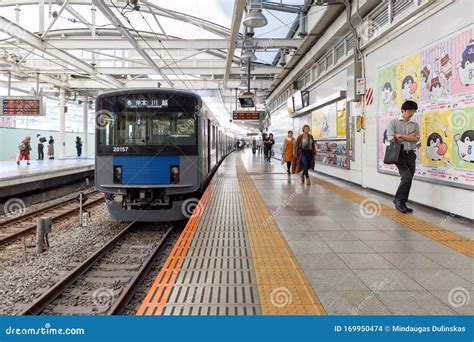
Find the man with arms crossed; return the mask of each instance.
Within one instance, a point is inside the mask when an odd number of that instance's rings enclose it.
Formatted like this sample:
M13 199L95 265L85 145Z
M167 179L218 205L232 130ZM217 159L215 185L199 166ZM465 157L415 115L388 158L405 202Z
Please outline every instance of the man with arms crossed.
M407 207L406 203L408 199L413 177L415 173L416 154L415 150L420 137L419 126L416 122L410 121L418 108L417 103L408 99L402 104L400 117L391 121L387 130L388 139L392 142L401 143L401 149L398 161L396 165L401 176L401 180L394 199L395 208L400 212L405 214L413 212L413 209Z

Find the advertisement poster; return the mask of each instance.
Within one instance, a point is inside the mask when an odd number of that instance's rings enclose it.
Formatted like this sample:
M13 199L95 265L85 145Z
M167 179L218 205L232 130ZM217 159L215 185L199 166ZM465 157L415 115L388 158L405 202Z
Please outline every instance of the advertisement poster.
M452 87L453 94L474 93L474 24L471 28L458 34L451 39L451 48L453 55L453 70L454 77Z
M456 168L474 171L474 108L468 108L464 109L454 110L451 117L452 132L455 144L453 147L453 166Z
M422 165L441 166L449 167L452 159L451 155L453 147L452 145L450 146L454 141L452 134L451 123L451 111L442 111L440 112L430 112L424 113L421 117L421 124L420 128L421 136L421 159Z
M325 128L327 129L327 123L324 119L324 113L322 109L319 109L312 112L312 120L311 131L314 138L317 139L323 138L323 124L326 124Z
M312 119L311 130L313 135L315 139L337 138L340 135L338 134L339 126L336 102L313 111L311 115ZM344 125L340 128L344 130L344 134L341 136L346 137L346 122L344 117ZM344 113L340 114L345 116L345 106L344 109Z
M397 70L396 65L391 65L379 71L379 112L387 112L392 110L396 110L397 104L397 91L398 87L397 78Z
M421 68L421 55L418 53L402 60L396 65L397 85L397 91L400 92L396 102L400 105L407 100L420 101L421 87L420 89L421 76L420 72Z
M340 101L336 103L337 113L337 137L346 137L347 132L346 131L346 126L347 122L346 115L346 101L344 100L345 101Z
M420 139L417 150L417 160L415 178L433 182L474 189L474 24L467 29L430 45L420 51L381 68L378 73L378 96L379 100L378 113L378 171L398 174L396 166L383 164L385 148L388 143L386 128L391 120L398 117L400 105L408 98L418 103L419 109L412 119L420 125Z
M445 40L422 51L421 78L421 100L426 101L439 99L448 96L452 93L453 69L453 64L450 40Z

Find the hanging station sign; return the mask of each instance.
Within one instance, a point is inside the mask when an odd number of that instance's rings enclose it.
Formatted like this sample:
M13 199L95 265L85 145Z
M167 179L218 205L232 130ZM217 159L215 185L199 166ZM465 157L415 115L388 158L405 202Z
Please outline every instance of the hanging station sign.
M264 111L233 111L233 120L264 120L266 116L266 112Z
M43 108L43 104L42 97L32 96L0 96L0 110L1 108L0 116L41 116L45 115Z

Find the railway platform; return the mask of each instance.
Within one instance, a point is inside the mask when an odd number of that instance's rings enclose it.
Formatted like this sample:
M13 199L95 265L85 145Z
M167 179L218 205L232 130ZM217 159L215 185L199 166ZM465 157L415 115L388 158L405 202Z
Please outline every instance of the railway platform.
M456 297L467 295L474 289L473 263L474 247L472 240L474 229L472 222L414 204L415 213L408 215L400 214L394 209L389 196L317 173L312 173L312 185L302 185L297 175L287 175L278 161L266 162L258 155L245 151L231 154L224 160L192 215L170 255L139 308L137 315L465 315L474 313L473 302L456 305Z
M94 174L94 158L69 158L62 160L31 160L28 166L23 160L19 167L15 161L0 161L0 204L11 198L22 198L26 204L33 204L61 196L71 191L70 186L76 189L78 182L82 184L85 179L89 178L91 185ZM0 207L0 213L3 213L3 204Z

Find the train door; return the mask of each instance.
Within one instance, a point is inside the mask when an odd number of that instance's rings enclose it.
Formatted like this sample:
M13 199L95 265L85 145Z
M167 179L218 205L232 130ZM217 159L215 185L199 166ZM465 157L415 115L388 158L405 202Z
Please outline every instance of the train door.
M209 175L211 168L211 123L209 119L207 119L207 140L207 160L208 172L207 172Z
M215 162L217 165L218 159L218 138L217 140L218 135L218 131L217 126L214 126L214 138L215 144L214 149L215 147L216 158Z

